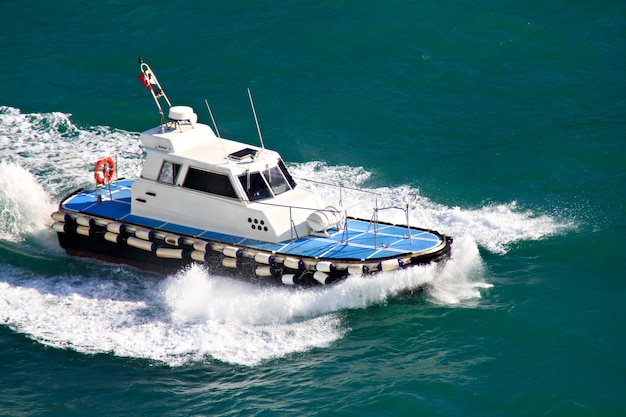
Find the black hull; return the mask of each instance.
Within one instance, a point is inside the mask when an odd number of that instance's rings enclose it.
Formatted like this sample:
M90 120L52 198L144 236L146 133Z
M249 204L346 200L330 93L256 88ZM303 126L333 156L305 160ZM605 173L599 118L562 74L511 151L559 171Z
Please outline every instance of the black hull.
M222 262L225 257L216 255L212 261L200 263L186 256L182 259L159 258L154 251L147 251L129 246L123 243L114 243L95 237L84 236L72 233L57 233L60 245L68 255L95 259L107 262L128 265L143 270L163 274L173 274L194 263L203 264L211 273L252 281L261 285L281 285L280 276L283 271L278 269L270 277L260 277L255 274L257 264L251 259L241 258L235 260L236 267L225 267ZM312 277L301 276L296 284L302 286L309 286L317 284Z
M260 265L252 258L243 257L235 258L229 258L218 252L207 254L206 262L199 262L190 258L193 247L184 247L180 250L182 255L180 259L165 258L157 256L159 248L172 249L168 244L155 245L151 250L140 249L129 245L124 238L115 243L104 239L105 227L101 230L97 227L92 228L89 235L76 233L76 226L67 225L65 231L57 233L60 245L68 255L91 258L113 263L119 263L145 270L162 274L173 274L193 263L204 264L212 274L228 276L252 282L261 285L282 285L281 276L291 273L294 277L292 285L301 286L312 286L323 284L313 279L314 271L289 269L282 265ZM450 256L450 240L443 249L434 253L412 258L409 267L444 261ZM346 278L348 274L346 270L330 272L327 280L324 284L329 284ZM258 274L259 267L264 268L262 276ZM378 271L369 271L364 275L373 275Z

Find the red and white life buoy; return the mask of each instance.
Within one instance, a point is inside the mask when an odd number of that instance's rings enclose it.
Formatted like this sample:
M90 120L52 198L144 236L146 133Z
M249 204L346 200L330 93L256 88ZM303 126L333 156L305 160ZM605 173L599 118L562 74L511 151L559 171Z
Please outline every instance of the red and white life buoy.
M97 161L94 172L95 180L98 185L109 183L113 180L115 173L115 164L114 160L110 157L106 157Z

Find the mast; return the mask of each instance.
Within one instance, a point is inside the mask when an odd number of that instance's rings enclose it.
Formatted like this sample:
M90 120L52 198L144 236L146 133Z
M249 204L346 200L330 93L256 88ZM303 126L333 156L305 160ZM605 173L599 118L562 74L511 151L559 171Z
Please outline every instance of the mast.
M172 106L168 98L160 84L156 76L147 63L144 62L140 56L139 61L141 73L138 77L145 87L149 89L157 107L161 117L161 125L165 125L166 121L165 116L160 100L163 99L170 108Z

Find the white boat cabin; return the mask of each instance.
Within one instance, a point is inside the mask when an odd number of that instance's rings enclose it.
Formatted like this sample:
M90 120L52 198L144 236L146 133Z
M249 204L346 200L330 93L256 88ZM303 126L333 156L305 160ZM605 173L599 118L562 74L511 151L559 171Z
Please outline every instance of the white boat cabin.
M311 191L297 185L277 152L218 137L209 126L197 122L197 116L189 106L176 106L170 108L169 116L170 122L141 133L140 139L145 149L146 157L140 177L132 185L132 214L204 230L273 242L280 242L318 232L323 232L327 227L338 226L344 216L333 216L332 224L324 220L328 217Z

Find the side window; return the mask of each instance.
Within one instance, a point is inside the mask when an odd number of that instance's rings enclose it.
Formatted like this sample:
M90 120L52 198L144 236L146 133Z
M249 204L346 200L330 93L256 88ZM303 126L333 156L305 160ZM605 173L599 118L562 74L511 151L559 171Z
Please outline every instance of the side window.
M228 177L228 176L198 169L190 167L184 180L183 187L212 194L234 198L238 198L238 197Z
M253 172L239 176L239 180L247 195L250 201L253 201L262 199L272 197L271 192L261 173L257 172Z
M163 183L170 184L175 184L177 177L181 167L181 165L168 161L164 161L159 174L158 181Z

